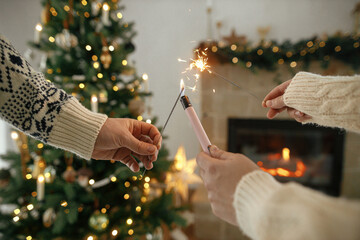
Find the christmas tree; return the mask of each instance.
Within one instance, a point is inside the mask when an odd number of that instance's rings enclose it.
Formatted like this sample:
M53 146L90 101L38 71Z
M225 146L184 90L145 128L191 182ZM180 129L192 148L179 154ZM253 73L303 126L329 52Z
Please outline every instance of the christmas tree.
M102 239L156 239L155 234L161 225L174 226L184 224L184 220L179 216L179 208L174 207L172 193L165 189L166 172L171 168L171 162L167 160L167 150L162 148L152 170L147 172L145 177L132 172L120 162L111 161L83 160L72 154L46 145L33 139L29 139L22 133L14 131L12 136L19 148L19 153L9 153L1 157L9 163L9 169L0 171L0 195L2 204L8 204L7 211L0 213L0 225L1 239L85 239L89 240ZM124 22L122 13L123 9L117 0L100 1L43 0L42 24L36 26L34 42L29 44L42 52L40 67L47 79L74 96L85 106L94 111L104 113L110 117L125 118L136 118L140 121L155 122L156 119L151 117L151 108L144 103L145 99L150 96L147 85L148 77L145 73L140 78L136 73L134 68L128 61L128 55L135 50L132 40L134 36L133 23Z

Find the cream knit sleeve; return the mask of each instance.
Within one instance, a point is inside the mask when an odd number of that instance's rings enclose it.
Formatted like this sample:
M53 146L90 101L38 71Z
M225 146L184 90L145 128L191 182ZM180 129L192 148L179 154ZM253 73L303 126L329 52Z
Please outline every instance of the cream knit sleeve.
M294 78L285 92L284 97L284 101L287 106L294 108L311 116L312 118L309 122L325 126L344 128L351 131L360 132L360 76L345 77L341 76L332 77L328 76L324 76L303 72L299 72Z
M46 81L43 74L35 71L30 65L15 49L5 38L0 35L0 118L4 120L25 133L43 142L51 145L74 153L86 159L90 159L97 136L102 126L107 119L106 115L91 112L79 103L76 99L51 83Z
M324 240L336 240L341 239L352 240L356 240L360 239L360 202L330 197L295 183L280 184L269 174L259 170L245 175L238 185L235 192L234 199L234 206L236 213L238 223L242 231L251 238L257 240Z

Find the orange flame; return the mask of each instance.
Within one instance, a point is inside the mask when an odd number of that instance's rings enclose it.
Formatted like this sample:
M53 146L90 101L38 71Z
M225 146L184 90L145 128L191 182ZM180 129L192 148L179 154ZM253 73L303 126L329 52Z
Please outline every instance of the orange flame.
M283 148L282 151L282 156L284 160L284 161L288 162L290 159L290 152L289 148Z
M264 167L264 163L262 161L258 161L257 164L262 170L269 173L274 176L289 177L294 177L296 178L304 176L306 169L307 169L305 165L301 160L297 160L296 163L296 169L295 171L291 171L285 168L280 167L274 168L266 168ZM282 158L285 162L289 162L290 160L290 152L289 148L283 148L282 151ZM275 154L269 154L268 159L269 160L276 160L275 158L279 159L281 154L277 153Z

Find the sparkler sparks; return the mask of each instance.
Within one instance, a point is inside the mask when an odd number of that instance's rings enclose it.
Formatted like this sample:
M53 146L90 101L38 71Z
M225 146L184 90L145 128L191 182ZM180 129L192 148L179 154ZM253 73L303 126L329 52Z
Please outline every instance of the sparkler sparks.
M210 70L210 66L208 63L208 59L207 52L208 48L203 49L205 50L197 49L194 51L196 54L197 58L195 59L190 59L190 64L188 68L183 72L181 73L187 74L194 69L196 69L200 71L200 72L204 72L205 70L209 73L214 75L246 92L251 95L258 100L261 101L255 94L250 91L246 89L245 89L234 82L230 80L218 73L212 70ZM199 80L200 76L199 74L194 74L195 79L195 83ZM195 85L194 87L189 87L192 91L196 91L196 84ZM181 62L188 62L179 58L178 61ZM215 89L213 89L213 93L215 93ZM189 81L189 77L186 75L188 79Z
M189 67L188 70L193 70L191 69L195 68L199 69L202 73L204 70L208 70L210 67L207 62L208 60L206 52L204 52L208 49L206 47L205 51L200 51L199 49L195 50L195 52L197 55L197 59L191 59L192 62L191 62Z

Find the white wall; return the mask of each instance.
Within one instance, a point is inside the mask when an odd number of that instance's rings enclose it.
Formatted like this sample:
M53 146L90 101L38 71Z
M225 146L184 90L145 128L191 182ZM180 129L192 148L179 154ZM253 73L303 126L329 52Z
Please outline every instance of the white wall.
M206 39L207 28L206 17L206 0L122 0L126 7L124 14L125 19L135 21L138 34L135 40L137 51L132 57L136 62L139 73L146 72L150 77L150 88L154 94L153 100L154 114L159 116L159 123L163 125L179 90L179 80L184 69L184 65L177 63L177 57L188 58L192 56L192 50L199 41ZM249 40L258 40L257 27L270 25L272 29L268 38L279 40L289 39L296 40L325 32L332 33L338 30L351 31L353 24L351 12L357 0L303 0L299 1L291 0L209 0L213 5L214 36L218 38L214 22L220 19L223 23L221 35L229 35L231 28L236 28L237 33L247 35ZM23 1L19 0L6 1L2 0L0 4L0 33L8 37L22 53L26 48L26 42L33 38L33 31L35 24L39 21L41 11L40 0ZM187 152L188 158L195 157L199 150L199 146L182 109L179 104L165 132L170 137L166 142L170 149L172 155L174 155L178 146L183 143ZM199 106L198 94L189 94L194 105ZM0 135L1 140L5 137Z

